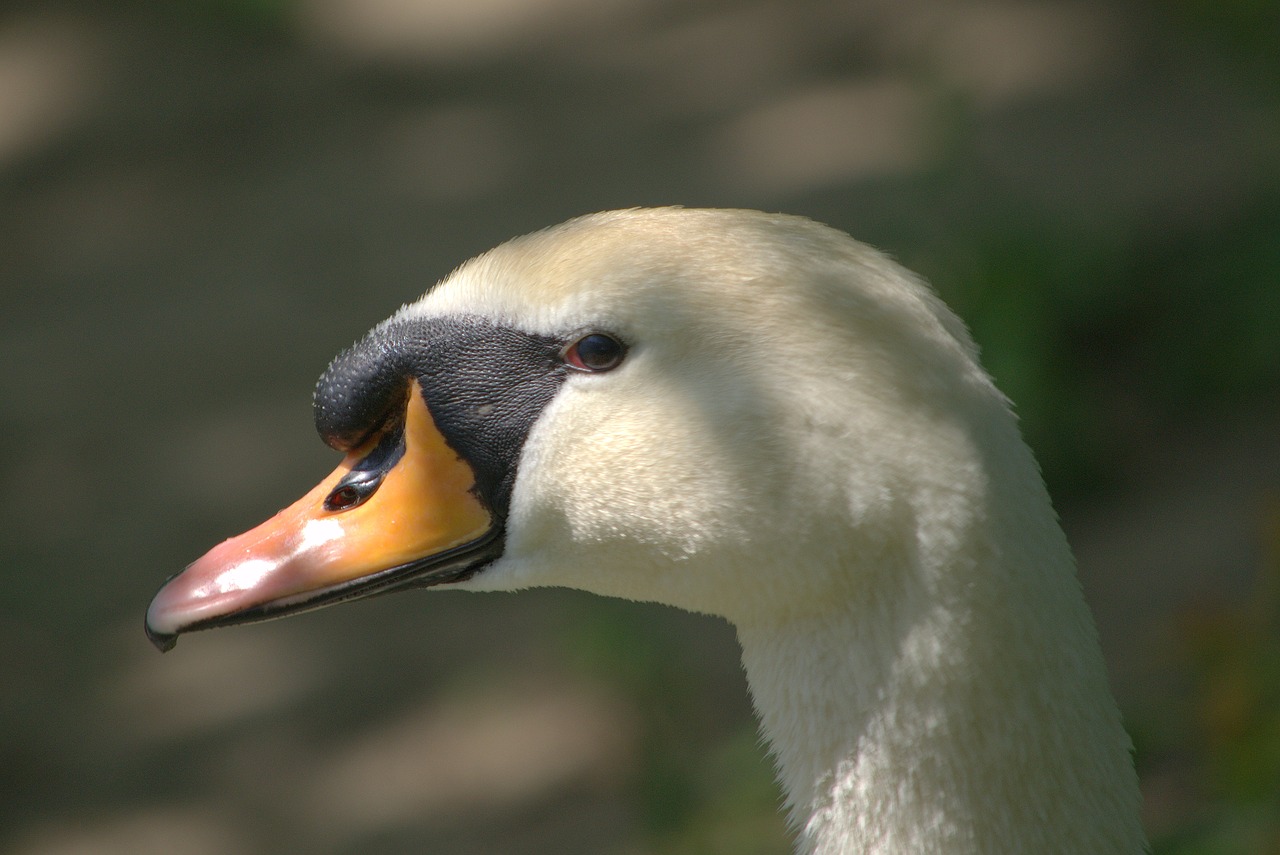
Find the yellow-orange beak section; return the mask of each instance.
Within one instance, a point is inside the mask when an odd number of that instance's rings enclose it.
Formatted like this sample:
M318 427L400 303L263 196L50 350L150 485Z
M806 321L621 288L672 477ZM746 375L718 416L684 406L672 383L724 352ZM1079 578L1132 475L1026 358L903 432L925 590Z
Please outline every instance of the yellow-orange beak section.
M349 453L340 466L306 495L259 526L220 544L163 585L147 612L147 633L160 649L169 649L180 632L213 626L263 619L374 593L412 581L430 585L459 579L478 561L476 553L498 536L495 518L475 494L475 478L470 466L446 444L416 384L410 390L403 426L404 454L384 473L375 491L362 504L330 511L325 504L345 477L375 449L379 436Z

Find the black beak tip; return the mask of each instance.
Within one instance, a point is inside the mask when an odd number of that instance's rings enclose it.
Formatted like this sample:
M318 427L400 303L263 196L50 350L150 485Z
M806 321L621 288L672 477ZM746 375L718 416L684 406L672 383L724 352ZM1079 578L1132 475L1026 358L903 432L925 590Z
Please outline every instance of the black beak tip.
M145 623L145 629L148 640L162 653L168 652L175 646L178 638L177 634L172 634L160 633L153 630L149 622Z

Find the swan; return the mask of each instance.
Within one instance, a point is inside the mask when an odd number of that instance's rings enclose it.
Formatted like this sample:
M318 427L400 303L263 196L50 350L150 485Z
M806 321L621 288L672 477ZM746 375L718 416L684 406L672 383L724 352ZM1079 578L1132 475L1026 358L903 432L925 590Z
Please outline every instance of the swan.
M315 420L323 440L346 455L338 469L296 503L256 528L221 544L162 586L147 612L147 633L164 650L183 632L276 617L393 589L441 585L483 592L559 585L724 617L735 626L752 697L803 853L1133 853L1146 851L1130 744L1108 685L1095 627L1075 575L1072 556L1009 404L983 370L966 329L921 280L850 236L803 218L747 211L666 208L600 212L513 240L464 264L334 359L316 386Z

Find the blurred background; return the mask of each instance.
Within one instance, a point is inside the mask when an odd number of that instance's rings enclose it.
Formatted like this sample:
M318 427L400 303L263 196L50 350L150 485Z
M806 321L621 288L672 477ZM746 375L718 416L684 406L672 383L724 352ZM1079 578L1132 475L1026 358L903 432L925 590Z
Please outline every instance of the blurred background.
M639 205L740 206L807 214L881 247L929 278L972 327L997 382L1015 401L1071 537L1136 751L1156 855L1280 853L1280 3L1263 0L521 0L53 0L0 7L0 519L4 554L0 617L0 852L10 855L89 853L786 853L789 842L727 625L711 619L555 590L510 595L402 594L274 623L188 637L163 658L143 638L142 613L160 583L210 546L291 502L336 463L311 428L310 388L332 355L466 258L507 238L587 211Z

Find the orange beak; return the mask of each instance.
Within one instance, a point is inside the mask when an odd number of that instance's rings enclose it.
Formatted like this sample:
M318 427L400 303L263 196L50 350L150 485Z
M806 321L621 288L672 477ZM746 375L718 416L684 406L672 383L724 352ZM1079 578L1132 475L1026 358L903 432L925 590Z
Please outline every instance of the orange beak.
M431 585L466 579L478 564L494 558L501 547L501 525L476 495L473 469L448 446L436 425L416 383L409 394L401 435L383 432L350 453L330 476L292 505L255 528L218 545L164 585L149 607L146 621L149 638L164 651L172 647L180 632L277 617L410 584ZM384 454L387 444L403 438L403 454ZM370 466L370 461L386 458L386 464Z

